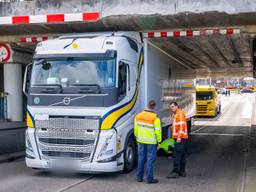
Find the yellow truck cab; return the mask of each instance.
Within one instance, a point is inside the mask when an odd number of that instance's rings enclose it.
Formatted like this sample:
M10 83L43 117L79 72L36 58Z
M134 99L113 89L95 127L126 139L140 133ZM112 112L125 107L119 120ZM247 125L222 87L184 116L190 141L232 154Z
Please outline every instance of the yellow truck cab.
M221 111L221 104L216 90L214 86L200 86L196 87L196 116L209 116L214 117L218 115Z

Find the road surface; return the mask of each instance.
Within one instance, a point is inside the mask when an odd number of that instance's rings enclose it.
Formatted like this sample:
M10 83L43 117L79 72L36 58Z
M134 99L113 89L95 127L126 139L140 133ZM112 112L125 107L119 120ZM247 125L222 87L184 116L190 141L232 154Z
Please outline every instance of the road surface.
M26 167L23 160L0 164L0 191L19 192L78 192L82 191L95 192L107 192L111 191L116 192L131 192L135 191L146 192L168 192L233 192L240 192L243 187L246 149L247 145L246 136L248 132L251 119L250 112L250 107L254 98L253 94L248 94L244 95L233 95L229 98L222 98L223 102L223 108L222 115L214 119L202 119L196 122L196 126L194 127L190 138L189 149L190 153L187 159L187 178L167 179L166 176L172 168L172 160L161 156L157 160L155 170L155 177L161 180L159 184L150 185L145 183L137 183L135 179L135 171L128 174L122 174L118 173L112 174L88 175L89 174L56 175L38 170L33 170Z

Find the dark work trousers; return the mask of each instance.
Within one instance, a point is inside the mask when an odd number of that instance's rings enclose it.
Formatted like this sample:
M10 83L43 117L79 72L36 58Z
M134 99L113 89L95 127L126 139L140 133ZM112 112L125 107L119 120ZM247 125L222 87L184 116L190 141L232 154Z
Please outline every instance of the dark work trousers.
M173 157L174 155L173 164L173 172L180 173L185 172L186 160L186 154L185 150L186 146L186 141L187 143L186 139L182 139L180 143L175 142L174 152Z

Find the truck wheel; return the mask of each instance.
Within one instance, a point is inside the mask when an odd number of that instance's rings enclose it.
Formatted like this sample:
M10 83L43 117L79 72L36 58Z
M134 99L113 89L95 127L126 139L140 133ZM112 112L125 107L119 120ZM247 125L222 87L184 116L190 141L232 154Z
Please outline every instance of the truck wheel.
M218 114L222 113L221 112L221 104L218 109Z
M133 137L130 137L127 143L126 148L124 152L124 167L123 171L124 173L128 173L128 172L132 171L136 163L136 145L135 141Z
M187 122L187 126L188 134L190 134L192 129L192 122L193 124L192 120L193 122L192 118L188 121Z

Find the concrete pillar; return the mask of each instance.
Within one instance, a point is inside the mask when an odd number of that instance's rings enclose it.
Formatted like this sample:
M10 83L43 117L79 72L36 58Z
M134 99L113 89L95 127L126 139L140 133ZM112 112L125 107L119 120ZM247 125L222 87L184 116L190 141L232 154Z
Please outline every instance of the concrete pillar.
M7 101L7 118L12 121L23 121L23 102L22 83L23 79L22 78L22 65L20 64L10 64L6 63L8 64L4 64L4 90L7 94L8 92Z
M144 102L145 107L147 106L148 102L148 77L149 79L148 74L148 40L149 39L145 38L143 40L143 44L144 58L143 56L144 62L144 70L145 74L144 85L145 92L143 93L145 93L144 97L145 101L144 99L145 104Z

